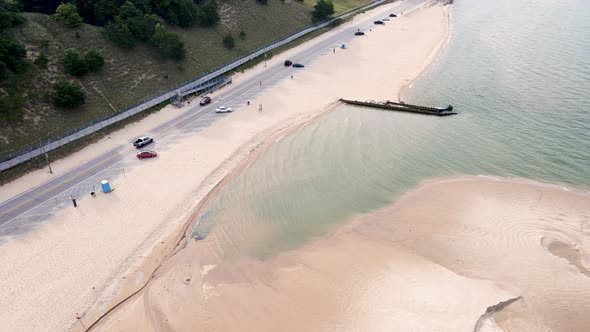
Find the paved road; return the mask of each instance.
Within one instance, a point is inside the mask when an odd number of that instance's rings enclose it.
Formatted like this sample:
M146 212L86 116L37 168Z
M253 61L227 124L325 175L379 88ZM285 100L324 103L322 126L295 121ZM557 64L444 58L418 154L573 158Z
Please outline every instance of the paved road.
M125 169L130 169L140 165L134 156L136 152L131 143L135 139L130 137L129 144L123 144L109 150L87 162L76 167L38 186L20 194L0 204L0 236L9 236L24 232L46 219L60 209L71 204L69 196L79 197L90 193L94 187L98 192L100 180L125 173ZM182 138L183 134L192 134L208 126L222 116L232 116L215 114L214 110L221 99L223 104L232 107L245 105L247 101L279 81L290 77L292 73L302 69L286 68L281 64L277 64L245 81L228 86L215 99L213 103L205 107L196 106L179 116L145 133L157 140L156 145L148 147L161 150L169 144ZM355 38L354 33L357 29L366 30L379 27L373 25L372 21L387 16L383 10L369 21L360 24L348 23L349 27L331 37L292 56L291 60L313 66L313 60L320 56L326 56L332 53L332 48L337 47L342 43ZM424 0L405 0L390 11L397 12L406 11L424 2ZM387 24L396 24L394 18Z

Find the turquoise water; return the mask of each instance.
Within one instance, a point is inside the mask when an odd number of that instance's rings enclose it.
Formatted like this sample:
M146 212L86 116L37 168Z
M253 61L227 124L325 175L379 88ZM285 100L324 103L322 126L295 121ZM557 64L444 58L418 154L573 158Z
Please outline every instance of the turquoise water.
M444 118L378 111L343 106L274 145L251 167L231 182L200 218L193 234L197 238L207 237L215 226L218 230L216 241L227 258L249 255L263 258L278 251L295 248L311 238L322 235L330 228L346 222L356 215L389 205L398 197L424 180L435 177L464 174L484 174L526 178L590 189L590 16L590 1L576 0L502 1L457 0L452 10L453 26L450 43L432 68L410 90L405 101L430 105L453 104L460 115Z

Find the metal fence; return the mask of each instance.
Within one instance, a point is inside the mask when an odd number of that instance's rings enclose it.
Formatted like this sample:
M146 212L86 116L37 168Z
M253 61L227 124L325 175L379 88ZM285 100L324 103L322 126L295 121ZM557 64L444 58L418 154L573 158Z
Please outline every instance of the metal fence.
M164 102L177 95L185 95L187 91L194 91L198 86L208 84L216 79L223 79L222 75L253 59L266 53L271 50L324 27L335 21L349 16L356 12L373 7L391 0L376 0L366 5L361 6L345 12L329 20L311 26L294 33L289 36L253 51L239 58L202 74L193 79L180 84L161 93L144 99L132 105L61 134L48 140L31 145L26 148L0 157L0 171L5 170L80 138L96 132L103 128Z

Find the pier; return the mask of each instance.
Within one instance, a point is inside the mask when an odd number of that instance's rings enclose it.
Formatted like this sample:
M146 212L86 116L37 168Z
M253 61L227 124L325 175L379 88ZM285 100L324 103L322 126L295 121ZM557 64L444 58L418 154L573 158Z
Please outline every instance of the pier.
M350 100L341 98L340 101L347 104L369 107L381 109L391 111L396 111L416 113L428 115L441 116L447 116L457 114L453 109L452 104L445 108L428 107L424 106L408 104L397 102L386 101L384 102L368 101L364 101Z

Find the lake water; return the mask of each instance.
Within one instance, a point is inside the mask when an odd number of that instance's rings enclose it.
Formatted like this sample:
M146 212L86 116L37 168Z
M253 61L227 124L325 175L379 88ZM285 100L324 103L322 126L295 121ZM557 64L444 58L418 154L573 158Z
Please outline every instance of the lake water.
M406 102L442 106L451 103L460 114L445 118L379 111L343 106L274 145L246 171L231 182L200 218L192 235L203 238L215 227L222 228L224 236L218 240L227 258L249 255L262 258L282 250L292 249L338 225L348 222L356 215L387 206L425 179L460 174L483 174L527 178L590 190L590 21L590 1L584 0L501 0L497 1L459 0L452 6L452 36L449 44L435 64L409 91Z

